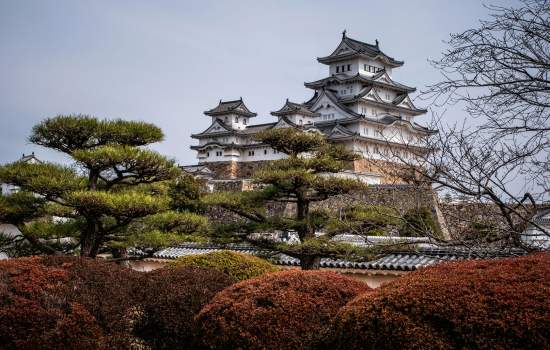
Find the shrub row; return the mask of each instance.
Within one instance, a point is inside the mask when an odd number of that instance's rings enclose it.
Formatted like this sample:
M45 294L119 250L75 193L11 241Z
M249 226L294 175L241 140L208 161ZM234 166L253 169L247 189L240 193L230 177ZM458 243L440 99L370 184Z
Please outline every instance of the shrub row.
M33 257L0 261L0 344L7 349L87 349L122 348L132 340L128 331L130 319L129 312L131 308L134 273L114 265L86 259L59 257Z
M144 345L152 349L187 348L226 349L473 349L521 349L550 348L550 337L547 331L550 324L550 253L519 258L490 261L472 261L440 265L411 273L376 290L370 290L364 283L330 272L307 272L294 270L272 273L234 284L235 278L214 269L184 266L166 268L147 273L137 273L112 264L77 258L24 258L0 262L0 347L8 349L122 349Z
M412 273L370 293L358 297L343 308L335 321L331 340L326 348L351 350L360 349L550 349L550 343L550 252L519 258L488 261L470 261L440 265Z
M308 272L295 270L270 274L236 284L219 293L198 315L199 335L203 347L211 349L309 349L323 339L325 329L341 307L360 293L370 289L365 283L330 272Z

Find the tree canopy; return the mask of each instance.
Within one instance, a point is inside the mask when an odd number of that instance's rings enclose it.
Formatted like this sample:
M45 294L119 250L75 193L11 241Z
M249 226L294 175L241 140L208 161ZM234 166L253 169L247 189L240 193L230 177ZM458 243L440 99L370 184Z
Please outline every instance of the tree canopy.
M358 159L358 155L342 146L329 143L322 135L291 128L275 128L261 132L256 136L258 141L268 145L276 150L287 154L287 158L272 161L257 171L252 177L257 186L253 191L212 193L204 198L207 204L219 206L244 218L244 222L222 225L215 233L219 237L236 239L279 251L299 259L303 269L318 269L321 257L340 257L366 253L351 245L332 240L333 236L343 231L337 229L336 221L342 221L329 212L310 208L312 203L323 201L333 196L345 194L362 189L367 185L357 180L341 177L337 174L345 169L349 162ZM299 243L290 243L275 239L263 232L290 232L296 235ZM269 204L282 203L288 206L287 214L270 213Z
M170 196L171 189L190 179L184 178L173 160L143 146L163 140L163 133L159 128L149 123L121 120L102 120L82 114L49 118L33 127L29 140L33 143L62 152L74 160L71 165L63 165L46 162L33 163L18 161L0 167L0 181L20 188L16 194L0 198L0 220L17 225L23 236L14 238L19 244L23 243L40 253L53 254L79 253L84 256L94 257L103 249L117 249L131 247L152 249L190 239L206 230L207 221L204 217L184 210L181 198L179 206L174 204L175 198Z

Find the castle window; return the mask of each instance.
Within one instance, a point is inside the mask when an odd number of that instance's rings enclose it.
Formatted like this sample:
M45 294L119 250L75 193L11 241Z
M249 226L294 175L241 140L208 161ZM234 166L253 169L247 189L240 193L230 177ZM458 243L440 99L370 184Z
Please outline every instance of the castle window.
M254 151L248 151L248 156L254 156Z
M243 124L246 125L247 124L247 120L245 117L243 120Z
M339 73L339 66L337 66L336 69L336 73Z
M223 152L221 151L216 151L216 156L222 156L223 154Z
M264 149L264 155L267 155L267 149Z
M240 122L239 121L239 117L236 117L236 123Z
M349 63L347 66L347 71L350 71L351 70L351 66Z
M301 118L299 121L299 125L303 125L303 122Z
M207 151L207 157L211 156L210 155L209 151L208 153Z

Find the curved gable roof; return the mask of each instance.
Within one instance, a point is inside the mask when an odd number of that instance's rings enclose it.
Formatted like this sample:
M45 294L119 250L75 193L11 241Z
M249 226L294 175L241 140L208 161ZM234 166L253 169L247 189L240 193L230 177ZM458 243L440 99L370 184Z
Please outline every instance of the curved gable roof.
M215 107L209 110L204 112L205 115L211 116L215 116L229 114L237 114L249 117L255 117L257 114L249 110L244 103L243 99L241 98L238 100L224 101L220 100L218 106Z
M316 58L321 63L328 64L360 56L364 56L375 59L379 58L387 64L393 67L398 67L404 64L404 61L399 61L381 51L377 40L375 45L347 37L344 32L341 41L337 48L328 56Z

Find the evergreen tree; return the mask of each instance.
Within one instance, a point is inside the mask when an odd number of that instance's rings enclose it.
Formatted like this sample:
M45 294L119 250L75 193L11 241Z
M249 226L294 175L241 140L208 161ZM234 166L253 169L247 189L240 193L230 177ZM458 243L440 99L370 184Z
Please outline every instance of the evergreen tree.
M62 152L75 162L70 166L48 163L35 163L15 162L0 167L0 182L18 186L21 190L15 195L0 197L0 221L15 224L23 234L15 240L23 240L33 251L48 254L64 254L78 252L83 256L95 257L100 250L108 248L149 247L155 248L173 244L205 231L206 219L199 215L184 211L171 211L170 184L181 174L175 162L143 146L161 141L163 137L162 131L154 125L142 122L118 120L100 120L89 116L71 115L46 119L34 127L29 139L32 143Z
M205 197L206 204L219 206L242 217L245 221L221 226L215 232L218 237L244 240L259 246L279 251L299 259L303 269L318 269L321 257L352 257L369 253L364 249L332 240L334 235L341 232L343 225L335 222L343 220L329 211L310 209L313 203L325 200L333 196L344 194L363 189L366 185L360 181L334 176L345 168L350 161L357 160L359 156L340 145L328 143L321 134L306 132L292 128L277 128L264 131L257 135L258 140L287 155L287 158L273 161L255 173L253 178L258 187L253 191L213 193ZM295 232L300 243L286 244L260 232ZM291 214L273 214L267 209L271 203L284 203Z

